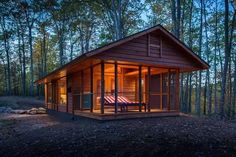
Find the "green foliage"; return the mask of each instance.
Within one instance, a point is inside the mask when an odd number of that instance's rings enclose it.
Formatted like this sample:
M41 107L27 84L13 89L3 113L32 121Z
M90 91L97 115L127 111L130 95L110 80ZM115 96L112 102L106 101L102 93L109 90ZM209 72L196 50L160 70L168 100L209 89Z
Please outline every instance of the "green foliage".
M137 32L157 24L162 24L165 28L174 33L174 28L178 25L179 38L197 54L201 53L201 57L209 63L211 67L209 73L203 70L202 75L201 85L197 73L192 73L192 78L191 82L187 79L188 75L183 76L181 95L188 98L191 102L183 101L184 104L191 103L193 110L197 98L195 93L200 83L201 89L200 90L202 98L200 100L202 105L206 99L205 91L212 91L212 102L219 105L219 97L221 90L221 82L225 56L224 52L225 44L225 28L224 21L225 17L224 2L217 0L202 1L192 0L187 1L177 0L103 0L99 1L89 0L43 0L11 1L3 0L0 4L0 79L0 95L7 94L7 90L9 86L9 78L12 85L11 89L15 95L28 95L31 78L30 59L29 28L32 28L33 62L33 71L34 81L73 59L86 52ZM235 44L235 25L236 21L232 21L235 13L235 4L230 2L229 20L229 33L232 33L230 61L230 66L227 75L228 79L226 93L226 102L225 109L232 110L234 104L233 99L236 95L232 91L236 86L233 81L236 79L235 69L236 65ZM203 26L201 31L200 23L201 11L203 9ZM202 32L202 43L200 48L200 32ZM191 96L188 96L190 88L187 85L191 86L192 91ZM200 2L203 2L205 8L200 8ZM177 13L180 13L180 18L174 21L174 17L178 18ZM212 113L216 107L212 105ZM201 106L201 113L204 107ZM34 90L39 92L39 89ZM26 82L24 88L24 81Z

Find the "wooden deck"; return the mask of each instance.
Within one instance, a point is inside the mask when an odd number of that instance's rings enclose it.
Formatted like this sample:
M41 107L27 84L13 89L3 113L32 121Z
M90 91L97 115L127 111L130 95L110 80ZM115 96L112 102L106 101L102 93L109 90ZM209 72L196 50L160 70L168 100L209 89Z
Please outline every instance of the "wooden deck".
M161 117L167 117L176 116L180 116L180 112L176 111L166 111L148 112L128 112L113 114L115 113L109 114L110 113L105 114L95 113L80 111L75 111L75 115L94 119L99 120L114 120L127 119L140 118L144 118Z

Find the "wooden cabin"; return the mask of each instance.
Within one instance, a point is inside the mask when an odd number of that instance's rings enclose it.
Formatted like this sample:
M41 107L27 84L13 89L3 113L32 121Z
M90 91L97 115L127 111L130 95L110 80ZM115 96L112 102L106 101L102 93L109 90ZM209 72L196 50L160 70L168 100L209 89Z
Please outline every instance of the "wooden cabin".
M179 77L180 73L208 69L209 65L198 56L189 48L164 28L159 25L143 31L114 42L86 53L80 56L35 82L45 85L45 103L47 108L58 111L71 113L89 117L94 117L98 119L102 117L132 117L133 114L136 117L166 115L175 115L179 114Z

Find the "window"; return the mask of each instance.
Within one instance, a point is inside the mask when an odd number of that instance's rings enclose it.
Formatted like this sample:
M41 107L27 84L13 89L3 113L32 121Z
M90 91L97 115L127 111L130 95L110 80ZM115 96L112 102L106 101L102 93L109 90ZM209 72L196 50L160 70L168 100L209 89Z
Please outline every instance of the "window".
M47 85L47 103L52 103L52 85L53 84L49 83Z
M64 106L66 106L67 101L66 88L66 77L59 79L58 82L58 101L59 105Z
M93 112L97 112L100 113L101 101L100 102L101 96L101 64L94 66L93 69L93 106L94 104L93 108Z

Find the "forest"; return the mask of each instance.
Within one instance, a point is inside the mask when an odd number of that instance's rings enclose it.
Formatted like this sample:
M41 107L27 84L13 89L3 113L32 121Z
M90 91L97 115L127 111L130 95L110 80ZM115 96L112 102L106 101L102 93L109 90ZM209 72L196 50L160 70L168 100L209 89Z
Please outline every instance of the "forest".
M44 86L36 85L33 82L84 53L101 46L154 26L160 24L170 31L210 65L210 69L202 71L181 74L180 85L180 95L181 111L185 113L191 113L200 116L206 116L216 115L223 118L235 118L236 94L236 52L235 45L236 33L235 29L236 25L236 1L230 0L39 0L1 0L0 7L0 95L36 96L43 97Z

